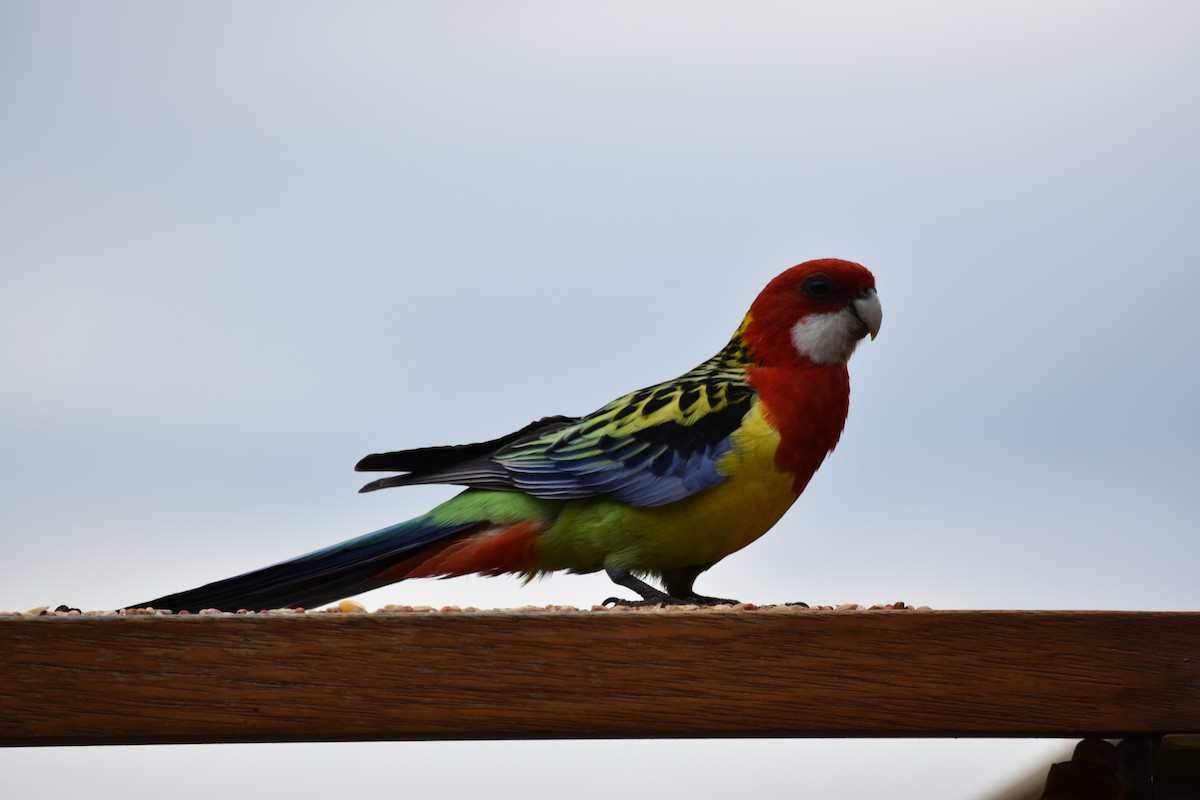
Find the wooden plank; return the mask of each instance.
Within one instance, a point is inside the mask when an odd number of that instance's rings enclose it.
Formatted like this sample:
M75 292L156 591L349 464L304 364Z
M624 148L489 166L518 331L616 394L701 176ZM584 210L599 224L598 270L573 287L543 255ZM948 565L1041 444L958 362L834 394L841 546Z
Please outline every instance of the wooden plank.
M527 738L896 736L1117 737L1155 733L1200 733L1200 613L944 611L760 612L508 612L283 616L95 617L0 618L0 745Z

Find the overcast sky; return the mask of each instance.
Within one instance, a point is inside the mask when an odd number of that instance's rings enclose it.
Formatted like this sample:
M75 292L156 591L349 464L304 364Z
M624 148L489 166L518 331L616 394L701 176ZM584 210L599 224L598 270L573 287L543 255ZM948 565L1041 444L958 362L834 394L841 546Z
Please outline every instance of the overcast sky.
M1199 6L1195 2L815 3L0 3L0 609L56 604L109 609L264 565L416 515L455 491L431 486L359 495L354 463L366 452L491 439L548 413L584 414L622 393L685 372L724 344L759 289L785 267L815 257L848 257L875 271L885 315L882 333L852 359L853 405L842 444L774 531L701 577L698 591L759 602L872 603L899 600L942 608L1197 609L1196 506L1200 356L1190 303L1200 295ZM20 750L0 752L0 788L19 798L240 796L249 787L298 799L401 789L416 796L525 797L569 785L574 798L614 797L611 768L639 793L686 797L973 798L1059 753L1059 742L753 742L377 743L373 744ZM365 596L366 604L591 605L612 593L603 576L557 576L523 588L513 578L405 582Z

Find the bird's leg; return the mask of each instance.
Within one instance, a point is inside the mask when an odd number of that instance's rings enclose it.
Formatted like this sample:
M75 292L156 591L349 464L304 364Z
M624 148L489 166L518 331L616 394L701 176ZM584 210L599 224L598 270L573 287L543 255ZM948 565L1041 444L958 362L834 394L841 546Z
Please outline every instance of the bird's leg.
M605 571L609 578L615 583L637 593L643 598L639 601L628 601L615 597L610 597L603 601L602 605L616 605L637 607L642 606L665 605L678 604L682 602L657 589L638 578L625 568L606 566Z
M711 597L696 594L693 589L694 580L714 564L706 564L699 566L663 572L663 581L666 591L676 602L699 605L710 605L739 604L736 600Z
M643 598L638 601L627 601L614 597L607 598L602 605L619 605L636 607L691 604L698 605L712 605L737 604L736 600L708 597L695 594L692 585L697 576L712 564L699 567L676 570L663 573L666 592L661 591L641 580L623 568L609 566L605 568L606 574L616 583L639 594Z

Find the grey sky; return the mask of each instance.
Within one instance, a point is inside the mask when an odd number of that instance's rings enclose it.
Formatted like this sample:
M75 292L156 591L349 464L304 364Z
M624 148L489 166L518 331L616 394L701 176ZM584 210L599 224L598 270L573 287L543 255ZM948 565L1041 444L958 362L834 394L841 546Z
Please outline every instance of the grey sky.
M1196 3L482 3L34 4L0 0L0 536L0 609L61 603L105 609L257 567L415 515L454 491L432 486L358 496L354 462L369 451L490 439L547 413L584 413L624 392L683 372L723 345L760 287L790 264L822 255L856 259L875 271L886 316L881 334L852 360L853 405L843 442L777 529L701 578L699 591L763 602L921 602L937 607L1196 609L1199 358L1189 303L1200 294L1200 124ZM312 753L288 795L324 797L340 764L354 771L353 787L393 785L396 765L475 763L449 791L525 796L530 774L573 783L603 759L626 759L639 786L701 797L730 797L734 789L688 764L719 747L746 796L877 797L881 785L930 798L982 791L1058 746L1019 742L583 743L0 751L0 777L26 796L159 797L176 761L205 765L175 797L273 781L265 765ZM403 583L367 596L369 606L392 602L500 606L555 602L587 606L611 593L605 578L559 576L523 588L508 578ZM963 766L938 796L928 774L952 761ZM126 775L136 759L146 784L129 788ZM583 786L580 797L610 797L609 785Z

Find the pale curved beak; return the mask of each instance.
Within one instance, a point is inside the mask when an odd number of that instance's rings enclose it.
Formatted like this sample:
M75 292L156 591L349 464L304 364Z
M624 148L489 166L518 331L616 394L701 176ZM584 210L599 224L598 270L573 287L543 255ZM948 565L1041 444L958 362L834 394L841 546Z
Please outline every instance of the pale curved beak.
M869 288L862 294L854 298L851 302L851 306L855 314L866 326L872 339L876 338L882 322L882 309L876 288Z

